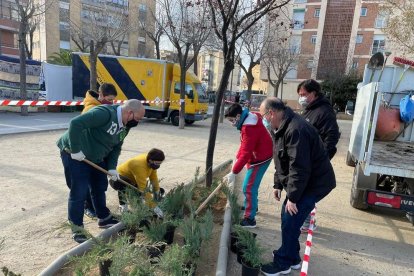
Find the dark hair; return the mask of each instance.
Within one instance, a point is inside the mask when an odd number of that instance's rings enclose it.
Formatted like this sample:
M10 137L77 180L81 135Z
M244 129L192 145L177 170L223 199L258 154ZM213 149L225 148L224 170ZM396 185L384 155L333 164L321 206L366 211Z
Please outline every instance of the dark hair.
M297 94L301 88L304 88L308 93L315 92L316 96L320 96L322 95L321 91L321 87L319 83L316 80L310 79L306 80L305 80L300 83L297 88Z
M242 109L241 105L237 103L234 103L227 109L224 115L226 117L235 117L239 114L241 114L243 110Z
M163 152L164 151L158 150L160 149L152 148L148 153L147 157L147 161L151 160L156 161L163 161L165 160L165 156Z
M102 96L114 95L112 96L117 96L117 92L115 86L113 84L107 83L103 83L99 88L99 92L100 92L104 95Z
M269 110L278 111L282 111L286 109L286 106L281 99L274 97L269 97L264 100L264 104L266 111Z

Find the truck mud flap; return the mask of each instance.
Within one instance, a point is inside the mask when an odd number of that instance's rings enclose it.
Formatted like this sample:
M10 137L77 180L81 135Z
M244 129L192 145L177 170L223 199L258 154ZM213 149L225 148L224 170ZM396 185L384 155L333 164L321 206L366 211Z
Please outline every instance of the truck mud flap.
M368 189L366 192L366 201L368 205L375 206L379 206L389 208L397 209L408 212L414 212L414 196L407 195L401 194L397 194L389 192Z

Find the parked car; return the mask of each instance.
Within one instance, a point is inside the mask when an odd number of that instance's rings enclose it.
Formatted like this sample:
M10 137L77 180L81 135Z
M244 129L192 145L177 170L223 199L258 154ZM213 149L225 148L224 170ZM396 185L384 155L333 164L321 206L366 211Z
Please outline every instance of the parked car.
M353 115L354 113L355 106L355 102L351 100L348 100L345 108L345 114L349 115Z

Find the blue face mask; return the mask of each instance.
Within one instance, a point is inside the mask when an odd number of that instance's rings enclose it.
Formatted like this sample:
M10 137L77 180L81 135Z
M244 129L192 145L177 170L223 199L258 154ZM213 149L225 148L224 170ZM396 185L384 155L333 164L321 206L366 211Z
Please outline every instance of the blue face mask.
M270 124L266 118L263 118L262 121L264 126L269 130L271 129L271 128Z

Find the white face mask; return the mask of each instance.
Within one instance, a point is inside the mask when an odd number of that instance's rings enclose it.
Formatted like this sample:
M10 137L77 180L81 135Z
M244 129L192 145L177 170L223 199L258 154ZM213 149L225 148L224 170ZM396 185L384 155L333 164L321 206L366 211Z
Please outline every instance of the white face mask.
M300 97L299 97L298 101L301 106L304 107L308 106L309 102L308 104L307 97L303 96L302 96Z

